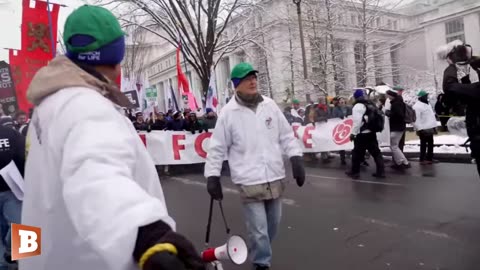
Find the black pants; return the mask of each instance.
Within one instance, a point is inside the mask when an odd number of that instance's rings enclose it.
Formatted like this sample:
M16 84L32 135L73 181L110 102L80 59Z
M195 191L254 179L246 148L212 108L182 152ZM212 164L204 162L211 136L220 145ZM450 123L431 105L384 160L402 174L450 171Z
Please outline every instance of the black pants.
M356 136L354 143L354 148L352 151L352 168L351 173L356 174L360 173L360 164L364 161L366 152L367 150L374 159L376 164L377 174L384 174L384 163L378 143L377 138L375 133L361 133Z
M419 134L420 142L420 161L433 161L433 156L434 140L433 135L423 135Z
M402 152L404 152L405 141L406 137L406 132L404 132L401 139L399 143L399 147Z

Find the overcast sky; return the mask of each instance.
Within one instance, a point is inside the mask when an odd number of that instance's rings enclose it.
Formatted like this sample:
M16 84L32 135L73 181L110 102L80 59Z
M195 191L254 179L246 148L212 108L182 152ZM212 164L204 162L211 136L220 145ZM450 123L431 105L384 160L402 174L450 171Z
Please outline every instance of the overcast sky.
M22 0L0 0L0 27L1 31L0 42L0 61L3 60L8 62L8 50L3 49L5 48L20 49L21 35L20 28L22 12ZM66 7L61 7L58 22L58 29L63 32L63 26L67 16L77 7L83 4L83 1L79 0L50 0L51 3L57 3L66 5Z

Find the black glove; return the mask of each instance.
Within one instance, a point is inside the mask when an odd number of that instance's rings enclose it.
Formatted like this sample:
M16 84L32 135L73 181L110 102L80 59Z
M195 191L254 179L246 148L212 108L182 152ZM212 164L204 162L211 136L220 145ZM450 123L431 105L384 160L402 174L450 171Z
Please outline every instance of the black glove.
M171 230L170 226L162 221L161 220L139 228L133 256L136 262L139 262L143 254L151 247L157 244L166 243L172 244L176 248L177 252L176 255L167 251L157 252L147 259L143 267L143 270L175 270L179 269L206 270L205 265L192 243L183 236Z
M218 176L209 176L207 180L207 189L212 198L219 201L223 199L223 195L222 188L220 181L220 177Z
M474 70L479 71L480 71L480 57L478 56L473 56L470 60L470 65Z
M353 141L355 140L356 136L357 135L351 134L350 137L350 141L354 142Z
M293 177L296 181L298 186L300 187L303 186L303 185L305 181L305 171L303 161L303 157L299 156L294 156L290 158L290 159L292 167Z

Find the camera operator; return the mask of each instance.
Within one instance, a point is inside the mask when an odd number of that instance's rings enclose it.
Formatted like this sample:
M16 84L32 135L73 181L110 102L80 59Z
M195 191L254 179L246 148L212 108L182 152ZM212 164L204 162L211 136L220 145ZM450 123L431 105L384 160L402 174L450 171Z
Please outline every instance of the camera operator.
M444 73L443 83L443 87L445 94L444 98L449 99L447 103L460 103L466 106L466 113L465 111L467 132L469 138L472 158L476 160L478 172L480 176L480 106L478 106L480 99L480 82L471 83L469 73L471 68L477 72L480 78L480 57L472 56L472 50L470 46L457 41L453 42L453 46L450 46L446 58L450 65L446 69Z

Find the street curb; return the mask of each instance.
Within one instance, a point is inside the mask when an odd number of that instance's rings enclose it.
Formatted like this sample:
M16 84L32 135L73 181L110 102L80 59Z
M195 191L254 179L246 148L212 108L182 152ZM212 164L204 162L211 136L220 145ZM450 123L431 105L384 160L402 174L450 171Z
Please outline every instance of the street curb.
M442 153L434 153L434 159L438 160L442 162L455 163L463 163L470 164L472 163L472 159L470 155L471 154L462 154ZM404 154L407 159L412 160L419 160L419 153L409 152L405 152ZM391 152L382 152L383 155L387 156L391 156Z

